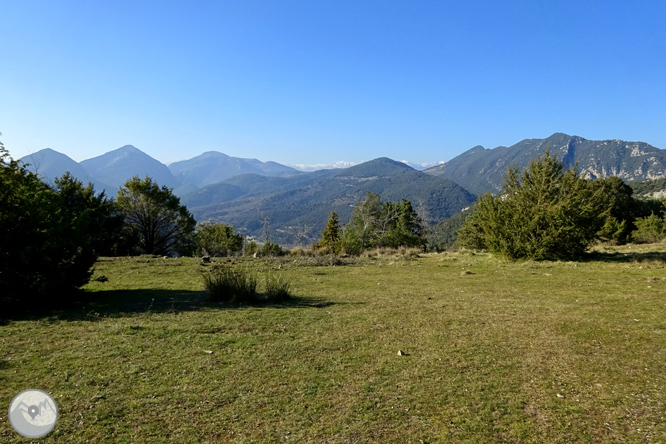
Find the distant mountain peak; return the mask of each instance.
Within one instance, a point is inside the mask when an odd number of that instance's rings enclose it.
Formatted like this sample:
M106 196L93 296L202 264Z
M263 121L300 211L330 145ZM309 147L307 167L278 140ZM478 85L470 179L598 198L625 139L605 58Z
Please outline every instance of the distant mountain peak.
M341 176L372 177L381 177L394 175L409 171L414 171L414 168L401 162L393 160L387 157L380 157L364 163L340 170L336 175Z
M181 185L173 176L166 166L157 160L132 145L124 145L124 146L93 158L82 161L80 164L92 177L115 188L123 184L137 174L141 178L148 176L152 177L160 186L165 185L172 188L177 188Z

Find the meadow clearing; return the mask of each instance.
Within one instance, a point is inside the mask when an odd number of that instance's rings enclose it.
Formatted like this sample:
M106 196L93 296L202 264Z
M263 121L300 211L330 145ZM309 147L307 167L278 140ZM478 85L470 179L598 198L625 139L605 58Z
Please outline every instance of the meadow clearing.
M73 309L9 317L0 322L0 398L5 409L15 394L30 387L46 390L56 399L61 413L55 430L39 443L213 443L217 442L408 443L572 443L666 443L666 243L603 248L582 262L504 262L485 254L460 252L393 257L367 257L346 265L317 266L309 258L247 259L236 265L285 275L291 282L293 299L276 305L227 305L208 301L201 274L207 267L194 258L129 257L100 259L96 264L88 300ZM0 419L0 441L12 443L28 441L13 432L4 413Z

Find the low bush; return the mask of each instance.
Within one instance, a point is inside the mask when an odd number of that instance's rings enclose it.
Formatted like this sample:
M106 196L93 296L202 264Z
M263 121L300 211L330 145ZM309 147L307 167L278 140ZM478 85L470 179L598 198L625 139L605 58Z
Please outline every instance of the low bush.
M253 270L228 266L217 266L202 274L205 288L211 299L216 302L237 303L280 302L290 298L290 291L291 283L283 275L267 273L264 278L265 290L263 294L257 292L258 282L257 273Z
M311 257L315 256L315 252L313 248L304 248L300 246L297 246L289 251L289 255L291 256L298 257L306 256Z
M640 243L649 243L658 242L666 238L666 228L663 218L653 213L650 216L636 219L635 224L637 228L632 234L632 241Z
M278 302L290 298L290 282L281 274L276 274L268 273L265 277L265 300L269 302Z
M418 258L420 253L424 250L419 248L415 248L401 247L397 248L385 247L378 247L378 248L367 250L363 253L363 257L371 258L382 257L398 257L408 259Z
M224 266L211 268L211 270L203 274L205 288L212 300L218 302L251 302L257 299L257 288L258 280L255 272L245 269Z

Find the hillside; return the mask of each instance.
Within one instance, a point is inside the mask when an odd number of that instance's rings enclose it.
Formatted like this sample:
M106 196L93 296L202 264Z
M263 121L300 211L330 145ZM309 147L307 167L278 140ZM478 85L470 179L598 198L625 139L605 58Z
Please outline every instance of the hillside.
M457 183L474 194L481 194L486 191L499 192L503 182L502 177L510 166L523 168L534 158L548 149L559 156L567 166L573 166L577 161L579 171L587 171L590 177L600 177L617 176L626 181L634 181L638 182L666 177L666 151L642 142L629 142L618 140L595 141L557 133L545 139L526 139L510 147L499 147L492 149L486 149L481 146L476 146L442 165L425 170L425 173L449 179Z
M631 182L628 184L632 187L635 196L648 197L666 197L666 178L659 179L643 182Z
M171 172L181 183L194 185L199 188L216 183L235 176L246 174L254 174L268 176L290 175L299 173L295 169L272 161L262 162L256 159L247 159L234 157L215 151L209 151L190 159L172 163L168 167Z
M454 214L474 201L474 196L451 181L417 171L402 163L384 157L349 168L338 170L324 170L290 178L261 178L257 176L242 176L203 189L184 197L183 201L198 220L213 220L234 225L241 232L262 240L264 221L268 220L270 240L289 245L296 244L295 235L307 230L308 243L317 240L332 210L336 210L343 224L348 221L357 202L364 199L366 192L379 193L383 201L390 200L396 202L403 198L410 200L416 206L420 204L426 207L430 218L438 221ZM214 204L200 205L215 200Z

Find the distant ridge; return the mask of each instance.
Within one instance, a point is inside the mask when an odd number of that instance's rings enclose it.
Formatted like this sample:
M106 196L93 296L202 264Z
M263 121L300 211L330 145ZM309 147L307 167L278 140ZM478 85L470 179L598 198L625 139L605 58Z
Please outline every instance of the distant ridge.
M289 175L298 173L296 169L272 161L262 162L256 159L249 159L233 157L217 151L209 151L190 159L172 163L168 167L177 180L185 184L191 184L199 188L225 180L232 177L244 174L255 174L269 176L276 176Z
M365 198L367 191L379 194L383 201L399 202L403 198L411 201L415 207L424 206L433 222L450 216L469 205L476 197L449 180L429 175L389 158L380 158L345 169L321 170L285 178L268 178L255 175L238 176L203 188L182 198L197 220L212 220L233 225L241 232L260 240L264 234L264 222L268 223L271 241L287 245L296 245L298 233L308 244L318 239L331 211L337 210L341 223L347 223L356 204Z
M577 161L579 171L586 171L591 178L617 176L626 181L642 181L666 177L666 150L659 149L643 142L629 142L618 140L595 141L560 133L556 133L545 139L526 139L510 147L499 147L492 149L485 149L481 146L474 147L442 165L424 170L426 173L450 179L475 194L481 194L486 191L495 193L501 191L503 181L502 177L509 166L523 168L534 158L548 149L563 160L567 166L573 166Z

